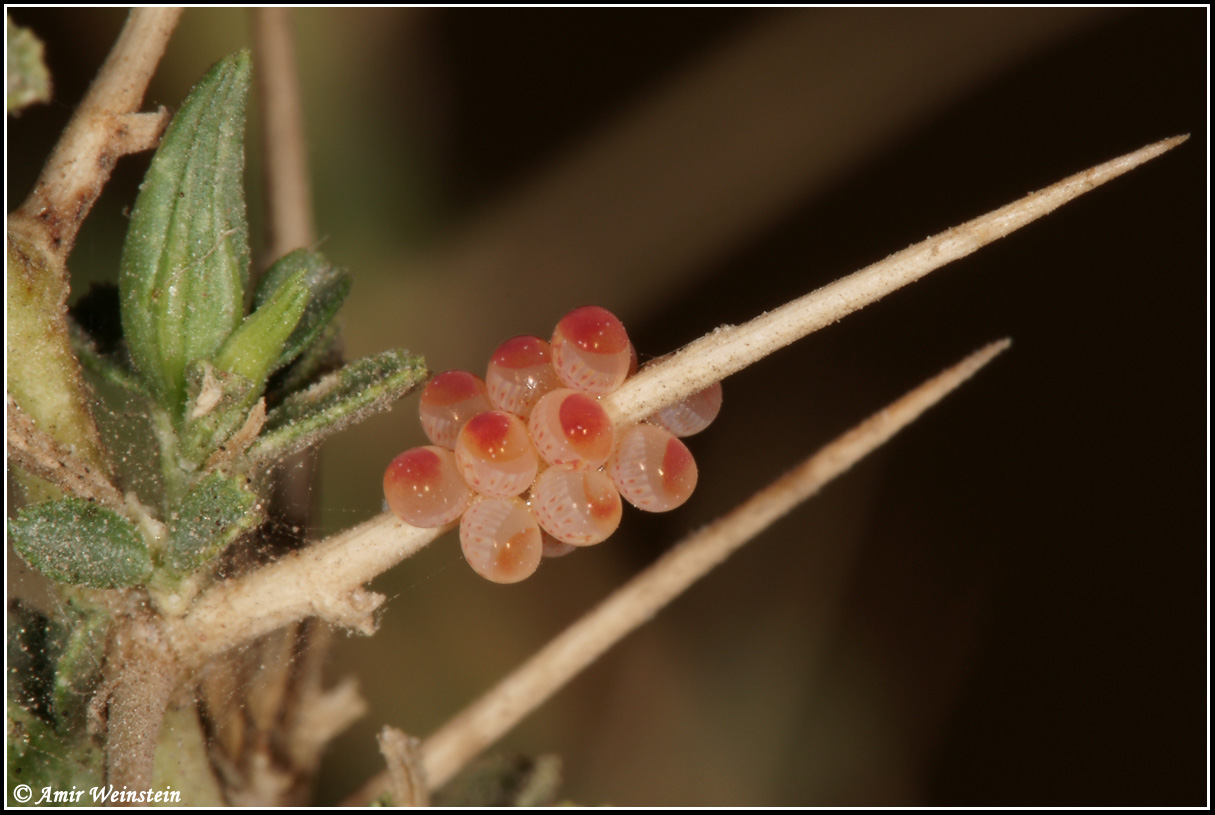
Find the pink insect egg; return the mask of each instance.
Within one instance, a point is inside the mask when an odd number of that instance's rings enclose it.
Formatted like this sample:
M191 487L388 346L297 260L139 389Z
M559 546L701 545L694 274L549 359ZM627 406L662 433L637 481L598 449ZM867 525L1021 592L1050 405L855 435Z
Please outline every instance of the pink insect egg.
M498 346L491 358L486 377L489 398L495 408L513 413L524 418L528 417L537 401L546 393L562 386L551 363L549 342L537 337L524 335L509 339Z
M561 557L575 551L578 547L572 544L559 541L551 536L541 528L542 550L542 557L548 559Z
M421 395L419 410L423 430L432 443L450 450L455 448L459 431L468 420L479 413L493 409L485 383L473 373L460 370L449 370L432 377Z
M455 453L457 462L466 482L480 494L496 497L509 497L523 492L534 482L538 470L539 460L524 424L518 417L503 411L486 411L475 416L466 422L457 439Z
M616 450L606 467L606 471L624 498L639 509L654 512L668 511L682 505L691 495L697 482L697 467L691 454L683 443L667 431L657 426L643 423L634 426L620 434Z
M615 432L613 423L596 398L576 390L563 388L548 393L539 400L529 419L529 432L539 454L548 464L577 470L598 469L606 462L614 447Z
M579 546L596 544L608 538L618 527L622 516L622 503L619 493L608 476L597 470L579 472L551 466L538 478L531 494L531 508L542 529L559 541Z
M518 498L483 498L476 501L465 511L460 527L461 547L466 561L482 577L497 583L513 583L525 579L536 571L542 556L541 530L524 502Z
M663 408L647 419L651 423L659 425L678 437L686 437L697 434L709 426L715 419L720 411L722 403L722 388L719 381L681 401Z
M628 375L631 355L629 338L622 323L607 310L596 306L587 306L574 310L561 319L554 332L551 344L553 366L561 380L569 387L596 394L607 394L619 387Z
M461 476L452 451L436 446L413 448L397 456L389 465L384 474L383 487L385 498L390 508L399 518L416 527L433 528L444 526L460 517L472 497L472 491Z

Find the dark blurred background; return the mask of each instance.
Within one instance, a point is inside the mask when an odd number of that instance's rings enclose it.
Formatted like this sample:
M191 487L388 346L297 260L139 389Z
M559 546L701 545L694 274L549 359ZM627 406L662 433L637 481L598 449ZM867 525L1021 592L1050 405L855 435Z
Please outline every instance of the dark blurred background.
M432 369L483 368L496 342L516 333L546 334L567 309L594 301L622 317L644 359L667 352L722 323L736 323L1064 176L1170 135L1191 133L1190 142L1018 233L727 380L722 418L690 445L700 465L700 489L681 511L649 518L628 510L621 531L605 544L544 565L536 577L510 588L486 584L470 572L450 535L372 584L390 596L377 637L338 639L332 676L357 673L373 710L330 751L318 802L336 802L381 766L373 735L386 722L423 737L688 531L724 512L843 430L985 342L1011 335L1012 350L889 445L762 536L583 674L495 749L562 756L571 801L628 805L1200 805L1207 800L1207 10L396 10L300 11L296 19L322 249L357 276L344 321L349 357L403 345L425 353ZM46 41L56 100L9 121L8 207L17 205L119 29L121 10L11 10ZM422 442L414 398L326 445L316 494L321 531L336 531L379 512L381 471L397 451ZM250 41L244 11L187 10L146 102L174 106L210 63ZM123 222L147 157L124 158L71 257L77 287L115 277ZM250 146L250 203L254 234L260 222L257 148Z

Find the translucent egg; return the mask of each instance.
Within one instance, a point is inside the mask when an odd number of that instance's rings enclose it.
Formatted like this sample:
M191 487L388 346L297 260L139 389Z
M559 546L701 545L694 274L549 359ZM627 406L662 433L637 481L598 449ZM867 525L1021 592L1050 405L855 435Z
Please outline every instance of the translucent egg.
M719 381L677 403L665 407L646 420L652 423L659 425L678 437L687 437L699 433L712 423L720 411L722 403L722 388Z
M529 431L538 453L548 464L577 470L598 469L606 462L613 449L615 438L614 424L595 398L583 392L564 388L550 392L540 399L529 418Z
M550 535L541 528L542 548L542 557L548 559L562 557L576 550L577 546L557 540Z
M634 426L620 434L616 450L606 466L606 471L622 496L639 509L654 512L668 511L681 505L691 496L697 481L697 468L691 453L683 443L666 430L656 426L642 423Z
M586 306L570 312L558 324L552 337L551 350L553 365L559 377L568 387L596 394L607 394L619 387L628 375L632 353L627 333L621 322L607 310L596 306Z
M497 583L513 583L525 579L536 571L542 556L541 530L524 502L517 498L483 498L476 501L465 511L460 527L461 547L466 561L482 577Z
M423 430L432 443L450 450L455 448L457 437L462 426L475 415L493 409L485 383L473 373L460 370L449 370L432 377L421 395L419 410Z
M539 459L530 439L526 427L518 417L503 411L486 411L475 416L466 422L457 439L455 453L457 462L466 482L480 494L495 497L509 497L523 492L534 482L538 469Z
M452 451L436 446L413 448L397 456L386 469L383 480L384 495L389 508L402 520L418 528L437 528L455 521L465 509L473 495L459 471Z
M491 358L486 377L489 398L495 408L513 413L524 418L528 416L537 401L546 393L562 385L551 363L549 342L537 337L524 335L511 338L498 346Z
M608 476L597 470L578 472L552 466L538 478L531 494L531 508L540 526L557 540L579 546L596 544L608 538L618 527L622 516L622 504L620 495Z

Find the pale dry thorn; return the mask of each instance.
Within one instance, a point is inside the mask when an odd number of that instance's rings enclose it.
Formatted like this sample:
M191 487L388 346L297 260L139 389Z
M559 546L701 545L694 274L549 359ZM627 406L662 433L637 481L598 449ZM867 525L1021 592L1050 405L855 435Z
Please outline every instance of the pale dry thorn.
M719 328L634 377L604 401L620 425L633 422L763 358L800 337L832 323L954 259L960 258L1040 217L1089 190L1165 152L1189 137L1183 135L1159 142L1077 174L1004 207L928 239L738 327ZM198 661L311 614L320 614L335 601L322 598L341 598L429 544L448 529L417 529L386 513L237 580L217 586L204 594L185 618L171 622L170 636L183 660Z
M835 440L722 518L685 539L555 638L509 676L423 742L424 769L432 790L440 787L473 758L626 635L653 617L657 612L731 554L878 447L950 393L1010 345L1007 339L991 343L887 406Z

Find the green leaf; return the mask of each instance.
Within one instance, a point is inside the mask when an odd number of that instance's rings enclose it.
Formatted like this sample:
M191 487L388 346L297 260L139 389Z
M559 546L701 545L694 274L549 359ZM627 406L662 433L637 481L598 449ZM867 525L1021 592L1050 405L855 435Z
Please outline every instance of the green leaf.
M116 512L84 499L67 498L24 508L9 524L9 537L19 555L35 569L58 581L94 588L115 588L141 584L151 573L152 565L148 550L134 524Z
M15 794L18 784L30 788L34 797L28 801L31 806L39 801L44 790L61 797L49 804L77 803L83 805L94 805L89 790L102 784L104 777L104 753L86 736L67 738L60 736L51 725L23 708L10 699L7 706L7 802L17 803L23 800ZM77 801L66 800L73 791L81 794Z
M259 523L262 519L256 496L248 487L247 479L213 472L194 486L185 496L169 525L169 536L165 554L165 564L174 571L184 574L195 570L220 553L243 532Z
M192 360L211 358L241 322L249 263L245 206L242 188L244 115L251 72L250 54L244 50L218 63L193 89L169 127L147 173L133 211L121 261L119 282L124 333L132 360L156 400L178 420L186 397L186 368Z
M299 269L283 282L264 303L245 319L238 329L231 334L216 354L213 362L219 368L245 377L255 383L255 393L262 393L267 378L285 352L285 344L299 323L311 296L305 282L306 270Z
M273 376L269 382L267 397L268 403L275 404L284 397L309 386L321 374L337 370L343 364L339 325L330 322L300 356Z
M179 454L186 464L198 465L232 436L245 422L257 390L254 383L244 376L219 369L204 360L192 362L187 370L187 409L179 436Z
M261 307L299 270L305 271L304 283L309 292L308 304L299 322L287 340L279 357L273 365L273 370L277 370L290 363L311 347L334 318L350 290L353 281L348 271L332 265L320 253L305 249L300 249L286 255L270 267L260 280L254 295L254 307Z
M425 381L429 375L422 358L397 349L356 361L325 377L306 391L291 396L269 413L262 434L247 452L250 458L261 463L272 461L317 443L327 435L389 407L391 403Z
M7 112L14 112L34 103L50 101L51 96L51 78L44 61L44 45L30 30L17 26L6 13L7 41L7 69L6 102Z

